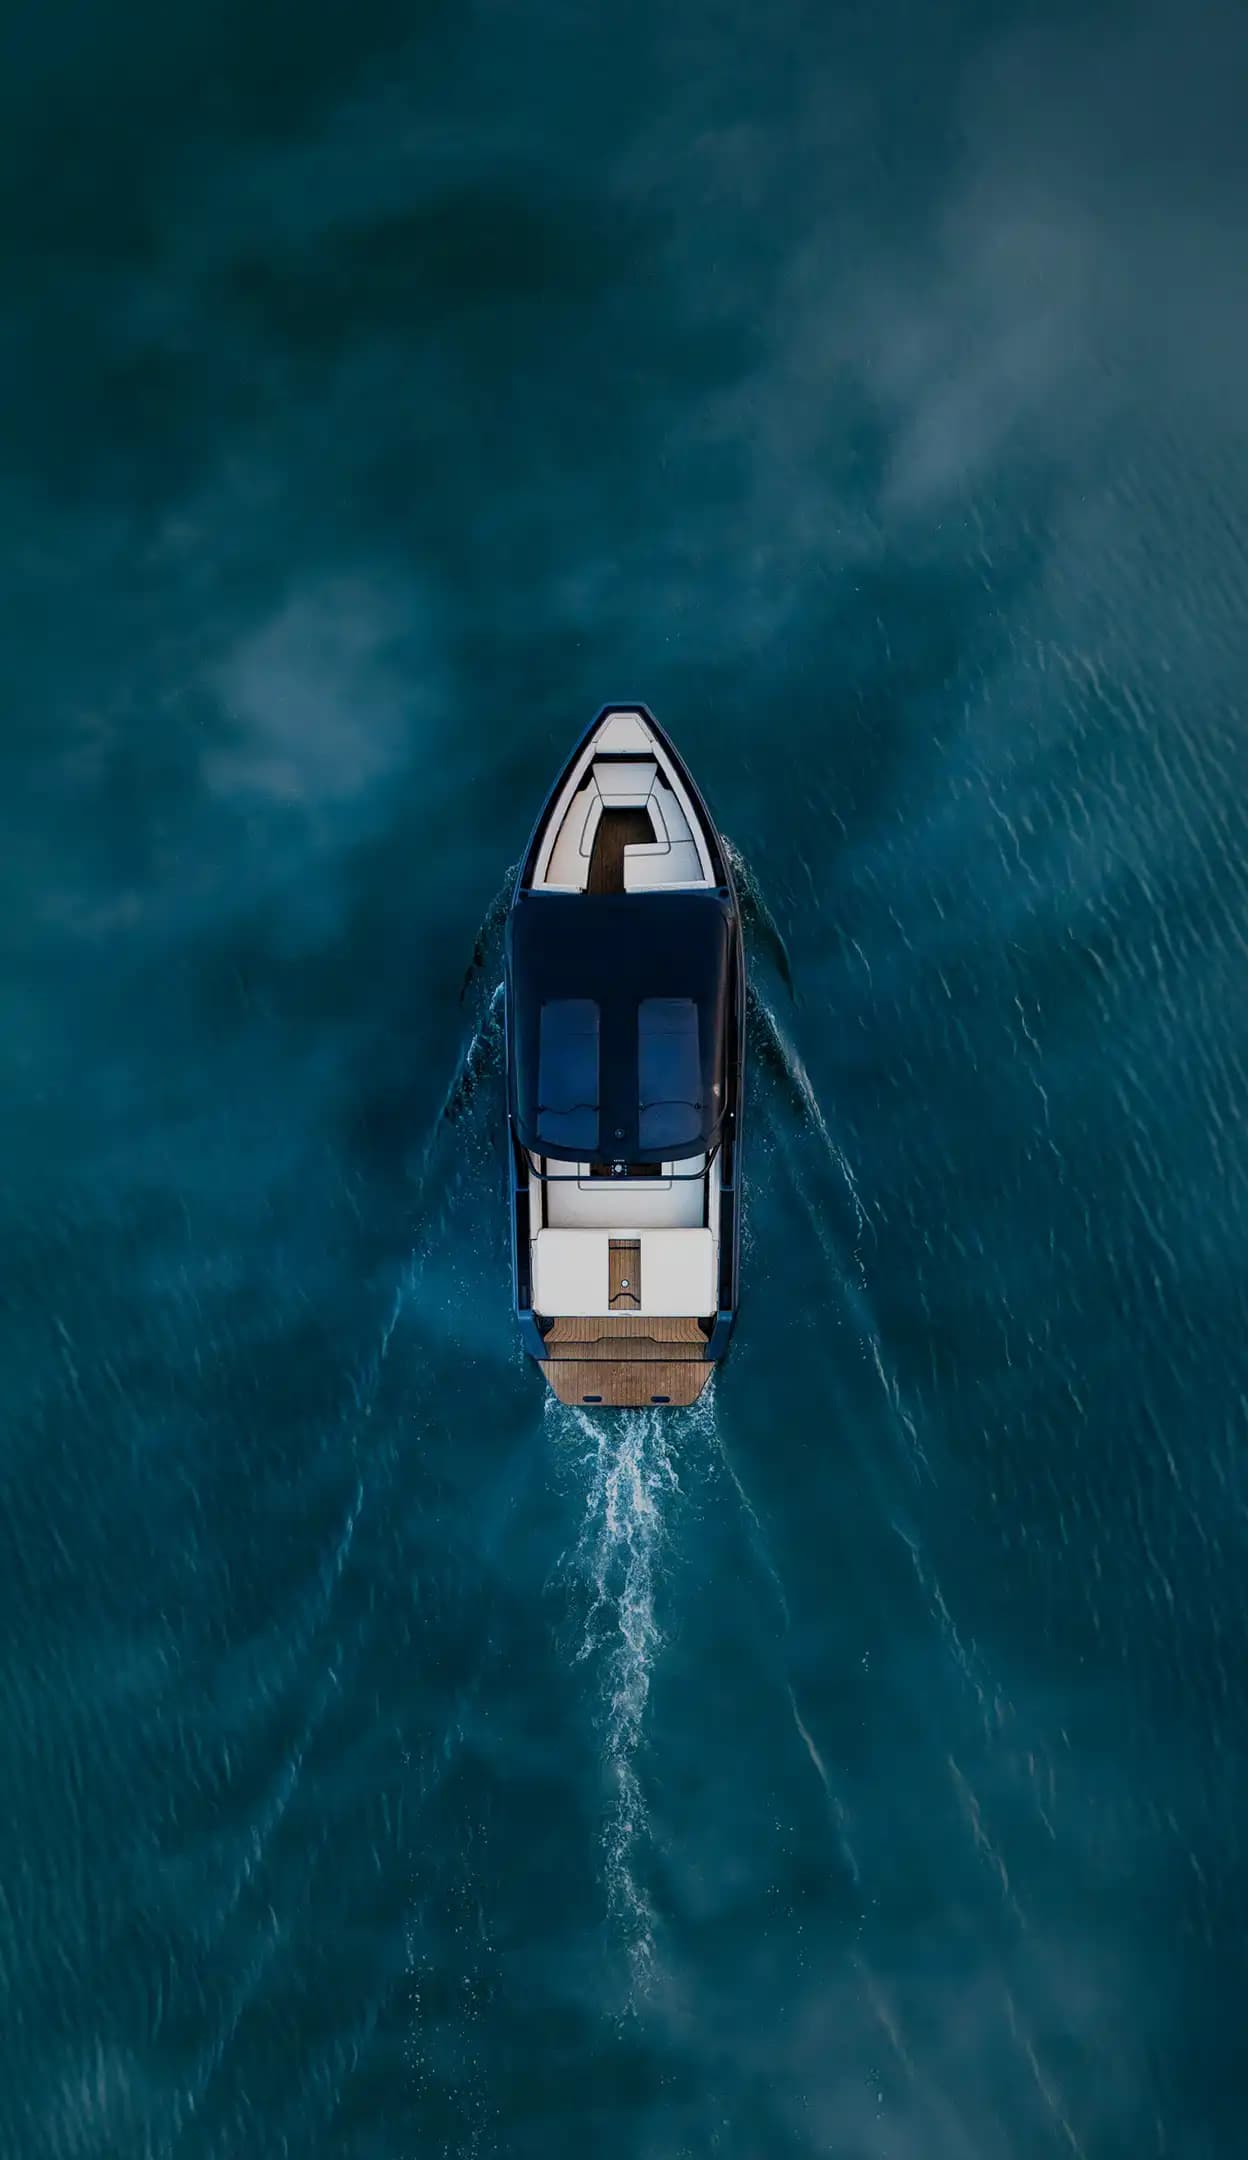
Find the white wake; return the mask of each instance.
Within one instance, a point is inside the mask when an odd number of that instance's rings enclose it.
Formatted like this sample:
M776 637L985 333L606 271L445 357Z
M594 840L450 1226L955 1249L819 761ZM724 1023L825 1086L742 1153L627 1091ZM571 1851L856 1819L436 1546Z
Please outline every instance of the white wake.
M640 1769L647 1707L662 1635L655 1602L673 1523L673 1508L683 1495L676 1461L693 1440L703 1440L711 1412L705 1395L694 1411L648 1410L596 1414L547 1398L547 1413L557 1447L576 1464L584 1511L575 1544L565 1560L582 1601L574 1659L595 1669L599 1679L599 1714L607 1792L603 1830L604 1882L608 1914L631 1962L634 2002L648 1991L656 1959L656 1918L642 1875L650 1822Z

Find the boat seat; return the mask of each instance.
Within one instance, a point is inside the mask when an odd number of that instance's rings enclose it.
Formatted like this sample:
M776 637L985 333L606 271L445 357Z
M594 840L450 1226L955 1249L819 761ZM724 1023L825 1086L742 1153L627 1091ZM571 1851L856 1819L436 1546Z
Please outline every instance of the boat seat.
M548 885L584 890L587 882L590 856L603 809L602 797L593 786L575 793L564 817L549 860L545 880Z
M608 806L621 808L645 806L657 779L657 768L652 760L621 761L613 760L596 760L592 768L594 780Z
M609 1315L609 1248L611 1233L600 1229L541 1229L531 1241L532 1296L534 1309L547 1317Z
M627 752L644 755L648 752L653 756L653 736L639 713L632 711L616 711L606 719L594 739L596 749L618 754Z
M641 1314L707 1316L717 1308L715 1238L709 1229L658 1229L641 1233Z
M631 845L624 850L624 882L626 892L635 892L675 885L706 884L706 877L696 844L691 839L670 846L660 843Z
M631 1234L621 1226L609 1229L545 1228L530 1241L533 1309L545 1317L589 1317L610 1315L610 1246ZM640 1315L701 1318L716 1310L716 1241L708 1228L640 1229L633 1234L640 1248Z
M647 806L658 837L653 843L637 843L626 847L624 861L624 888L631 892L659 889L667 886L705 883L705 871L688 822L673 791L659 783L652 792Z
M660 835L664 834L672 845L693 840L693 833L679 800L674 791L660 779L653 793L650 806L656 821L656 829Z

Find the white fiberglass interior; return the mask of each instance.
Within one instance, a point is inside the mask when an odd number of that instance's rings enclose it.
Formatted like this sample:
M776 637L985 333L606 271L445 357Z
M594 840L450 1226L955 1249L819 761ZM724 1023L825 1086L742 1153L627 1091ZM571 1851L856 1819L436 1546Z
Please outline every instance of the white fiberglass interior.
M595 839L604 811L635 811L651 836L632 839L623 849L623 881L626 892L704 887L714 883L709 852L695 808L663 748L639 713L610 713L579 755L555 804L536 859L532 881L534 889L586 891Z
M529 1167L533 1304L545 1318L605 1314L613 1309L607 1293L611 1244L635 1240L639 1247L638 1296L628 1304L634 1313L709 1318L716 1309L720 1199L719 1161L715 1156L656 1166L654 1177L593 1175L591 1165L545 1161Z
M535 1310L553 1317L608 1317L620 1308L611 1290L611 1242L605 1234L585 1229L547 1229L533 1243L533 1293ZM715 1305L715 1248L710 1232L704 1229L653 1230L639 1234L636 1265L641 1289L640 1303L629 1302L633 1316L697 1318L710 1315Z

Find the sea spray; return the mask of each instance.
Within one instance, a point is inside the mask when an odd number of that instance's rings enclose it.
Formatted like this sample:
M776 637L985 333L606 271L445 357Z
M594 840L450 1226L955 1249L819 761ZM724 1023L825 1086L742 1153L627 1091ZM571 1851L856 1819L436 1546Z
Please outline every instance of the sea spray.
M501 966L504 928L514 889L518 866L514 863L509 868L489 904L474 941L473 953L465 971L460 992L460 1002L464 1002L470 991L478 991L482 979L488 981L496 977Z
M782 934L767 903L756 875L735 843L725 837L724 844L732 872L747 941L773 961L779 975L790 995L796 1001L797 994L787 947Z
M443 1101L439 1120L455 1124L476 1100L483 1082L502 1073L504 1047L504 985L500 979L481 999L479 1014L463 1046L457 1066ZM437 1138L436 1124L426 1145L426 1159Z

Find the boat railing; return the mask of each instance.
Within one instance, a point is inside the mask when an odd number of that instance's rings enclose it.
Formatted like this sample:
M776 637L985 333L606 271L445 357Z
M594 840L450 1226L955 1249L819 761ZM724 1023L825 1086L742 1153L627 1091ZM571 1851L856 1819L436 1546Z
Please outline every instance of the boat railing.
M699 1158L699 1168L683 1171L666 1167L661 1163L645 1166L646 1172L653 1171L653 1176L643 1176L641 1170L624 1162L612 1162L609 1166L610 1176L600 1174L597 1182L612 1184L617 1182L658 1183L693 1181L704 1178L720 1150L721 1143L717 1140L706 1154ZM562 1182L588 1183L589 1179L579 1162L565 1170L553 1171L540 1168L532 1149L525 1149L525 1155L530 1173L541 1183Z

